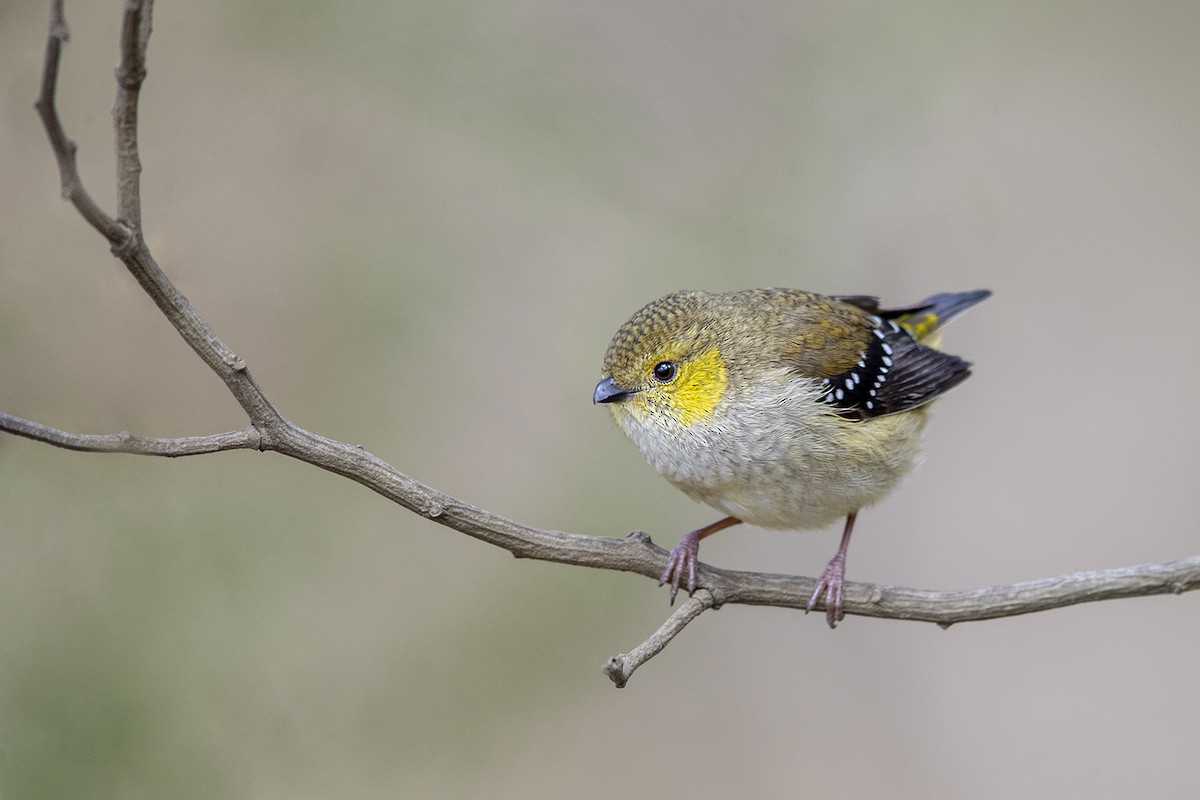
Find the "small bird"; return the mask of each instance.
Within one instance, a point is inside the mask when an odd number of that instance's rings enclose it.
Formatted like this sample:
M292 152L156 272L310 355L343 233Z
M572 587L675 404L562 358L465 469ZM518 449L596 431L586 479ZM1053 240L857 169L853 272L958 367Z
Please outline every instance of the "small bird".
M669 583L672 604L685 575L687 592L694 593L700 540L741 522L772 529L811 530L845 519L840 547L821 575L806 607L810 611L822 600L830 628L843 619L845 559L857 511L884 498L916 464L928 404L969 377L970 363L935 349L942 324L992 294L988 290L938 294L910 306L884 308L871 296L827 296L790 289L759 289L720 294L685 290L657 299L640 309L617 331L605 355L593 402L608 404L617 423L655 469L683 492L727 516L684 535L671 551L659 584Z

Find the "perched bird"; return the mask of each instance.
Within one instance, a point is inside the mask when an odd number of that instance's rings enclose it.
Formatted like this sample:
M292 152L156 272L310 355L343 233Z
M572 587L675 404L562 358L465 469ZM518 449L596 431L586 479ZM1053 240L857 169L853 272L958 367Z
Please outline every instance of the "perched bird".
M616 333L606 353L592 401L609 405L619 426L658 472L687 494L728 516L687 534L673 547L659 583L669 583L672 604L685 575L688 593L695 592L699 540L741 522L772 529L801 530L820 528L845 518L840 548L822 573L806 607L811 611L822 600L830 627L842 619L846 551L858 510L885 497L915 465L928 403L968 378L970 363L935 349L938 329L952 317L991 295L987 290L937 294L913 305L886 309L869 296L828 296L787 289L762 289L719 294L684 290L653 301L634 314Z

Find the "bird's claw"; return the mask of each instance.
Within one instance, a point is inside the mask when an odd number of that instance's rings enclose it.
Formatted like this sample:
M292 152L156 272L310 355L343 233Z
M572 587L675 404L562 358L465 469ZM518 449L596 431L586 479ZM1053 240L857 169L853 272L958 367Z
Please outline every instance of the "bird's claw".
M823 601L827 622L830 628L835 628L837 623L844 619L844 587L845 559L840 552L827 564L817 582L806 608L806 613L812 611L817 605L819 601Z
M670 583L669 597L671 606L673 605L685 572L687 576L686 588L689 595L694 593L696 585L699 542L698 531L693 531L683 536L670 551L666 565L660 577L659 585Z

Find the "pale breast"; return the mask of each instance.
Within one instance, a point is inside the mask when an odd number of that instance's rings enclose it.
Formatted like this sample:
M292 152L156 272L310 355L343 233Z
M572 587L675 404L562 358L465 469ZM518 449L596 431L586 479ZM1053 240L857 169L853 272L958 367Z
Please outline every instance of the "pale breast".
M788 392L761 393L724 405L705 423L668 429L630 417L619 422L653 467L687 494L747 523L769 528L802 530L822 527L881 499L893 489L917 462L925 412L921 409L859 421L851 421L832 412L817 400L819 389L793 381Z

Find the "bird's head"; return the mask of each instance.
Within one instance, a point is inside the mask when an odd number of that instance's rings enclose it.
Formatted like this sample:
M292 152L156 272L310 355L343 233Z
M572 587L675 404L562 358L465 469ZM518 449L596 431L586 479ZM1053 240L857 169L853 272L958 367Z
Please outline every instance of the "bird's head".
M726 393L729 383L729 373L719 334L720 326L706 294L697 292L679 292L652 302L633 315L616 333L606 353L603 364L603 377L594 389L593 402L609 404L618 422L626 413L639 421L684 427L711 416Z

